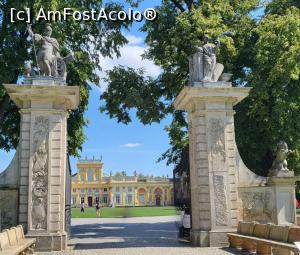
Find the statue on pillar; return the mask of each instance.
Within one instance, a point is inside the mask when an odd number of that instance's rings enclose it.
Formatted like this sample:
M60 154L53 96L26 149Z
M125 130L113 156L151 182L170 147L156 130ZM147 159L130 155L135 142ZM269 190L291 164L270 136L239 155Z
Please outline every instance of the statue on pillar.
M40 75L45 76L61 77L64 81L66 78L66 63L74 60L72 53L65 57L61 57L59 51L60 51L60 47L58 42L55 38L51 37L52 33L52 29L50 25L51 24L47 24L43 35L37 34L33 32L31 27L32 26L28 25L28 34L32 37L33 41L33 47L35 52L35 45L35 42L39 43L39 47L36 55L36 60L38 67ZM32 73L30 69L31 68L27 63L26 68L27 76L30 76Z
M269 177L293 177L294 175L294 173L287 168L287 157L295 151L293 151L289 150L288 147L287 143L283 141L282 141L278 143L277 147L275 160L274 160L271 168L269 171Z
M193 82L217 82L219 79L224 69L223 65L217 62L216 54L220 46L220 41L218 40L214 43L212 43L207 35L204 35L204 45L197 48L196 52L189 58L190 80L190 84L193 84Z
M207 36L209 35L204 35L203 41L205 43L201 46L196 47L196 51L193 55L189 57L189 83L192 87L195 82L215 82L219 81L228 82L231 78L232 74L228 73L223 73L224 69L224 65L217 62L217 52L220 46L220 39L213 41ZM225 32L220 36L231 36L234 34L230 32Z

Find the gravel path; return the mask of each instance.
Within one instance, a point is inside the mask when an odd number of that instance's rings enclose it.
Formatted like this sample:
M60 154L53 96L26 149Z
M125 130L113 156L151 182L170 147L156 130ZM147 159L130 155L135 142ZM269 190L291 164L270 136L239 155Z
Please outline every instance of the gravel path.
M197 248L177 241L177 230L176 226L177 216L165 216L163 217L152 217L101 219L72 219L72 238L69 243L69 250L64 252L36 253L41 255L52 254L62 255L69 254L80 254L119 255L156 255L160 254L169 255L203 255L201 254L210 255L243 254L231 250L227 248Z

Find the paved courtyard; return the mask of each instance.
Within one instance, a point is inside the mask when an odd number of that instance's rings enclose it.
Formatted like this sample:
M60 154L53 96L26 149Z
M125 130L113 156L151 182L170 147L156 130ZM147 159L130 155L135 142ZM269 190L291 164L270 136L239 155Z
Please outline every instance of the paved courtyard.
M180 254L195 255L217 255L242 254L228 249L210 248L199 248L191 247L187 244L177 242L177 231L176 224L177 216L164 216L162 217L152 217L101 219L72 219L72 238L69 246L69 250L65 252L35 253L36 254L74 254L125 255L146 255L155 254L176 255Z

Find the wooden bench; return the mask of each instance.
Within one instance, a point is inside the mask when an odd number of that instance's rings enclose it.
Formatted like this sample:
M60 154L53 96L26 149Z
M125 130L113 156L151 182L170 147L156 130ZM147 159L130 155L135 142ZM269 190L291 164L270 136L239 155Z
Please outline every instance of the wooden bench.
M271 255L283 255L300 254L294 242L300 241L300 227L294 226L279 226L271 224L260 224L256 222L239 222L237 233L227 233L229 239L230 247L235 248L239 248L245 251L252 252L256 252L256 254Z
M0 233L0 255L18 255L33 254L33 249L35 245L36 240L35 239L31 239L25 238L23 228L21 225L16 226L18 227L14 227L8 230L4 230L4 231Z

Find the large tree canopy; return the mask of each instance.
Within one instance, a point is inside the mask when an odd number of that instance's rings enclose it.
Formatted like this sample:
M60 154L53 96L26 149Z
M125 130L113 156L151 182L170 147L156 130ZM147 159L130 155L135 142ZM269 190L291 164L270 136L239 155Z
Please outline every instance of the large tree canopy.
M172 103L179 92L188 80L188 58L194 51L196 46L202 43L203 34L208 34L211 38L216 38L226 31L231 31L232 36L220 36L221 46L218 56L219 61L225 65L225 71L233 73L233 86L249 86L253 87L249 97L236 107L236 133L238 147L245 162L250 168L260 174L265 175L272 160L272 152L279 141L283 139L287 141L290 147L294 149L300 149L300 133L298 132L300 123L297 118L300 108L299 63L300 58L299 39L300 28L299 1L295 0L279 0L267 1L265 8L265 13L260 19L255 12L261 5L260 0L237 0L233 1L225 0L218 1L212 0L201 1L193 0L165 0L157 8L159 15L157 22L148 22L142 27L142 31L147 32L146 41L148 48L143 57L154 61L162 70L161 76L155 78L145 77L143 70L135 70L121 65L108 72L108 79L109 87L102 97L105 103L101 110L122 122L127 123L131 121L130 114L130 109L136 109L137 117L145 124L158 122L168 114L172 114L174 119L170 127L166 127L169 133L171 148L162 155L162 159L168 159L168 163L178 163L183 149L187 144L187 124L183 113L174 110ZM290 164L291 169L297 169L298 156L297 152Z
M99 84L99 78L95 71L100 68L99 58L100 54L105 57L112 57L114 54L119 55L119 48L127 42L126 38L121 34L121 29L126 29L130 26L130 22L122 22L118 21L110 22L105 21L97 22L79 22L69 19L68 22L52 23L53 31L53 37L56 37L62 48L62 56L68 52L72 52L75 57L75 62L68 65L67 85L80 85L80 105L78 109L70 112L70 116L68 120L68 152L72 155L79 155L79 150L85 138L82 128L88 123L83 115L87 108L89 93L89 83ZM0 3L0 110L0 148L7 150L14 148L18 145L19 133L19 115L18 110L4 90L3 83L16 83L24 72L23 66L25 61L34 59L33 51L27 50L32 47L32 42L27 38L26 23L22 22L18 22L13 24L10 21L10 8L15 8L20 10L26 7L30 8L34 15L42 6L45 11L50 10L63 10L63 8L68 7L78 10L100 9L103 5L102 0L86 0L82 1L70 0L57 0L47 1L27 0L21 1L7 0L1 0ZM33 22L33 30L37 33L42 33L45 24ZM119 10L123 8L122 4L110 2L105 7L108 9L114 8Z

